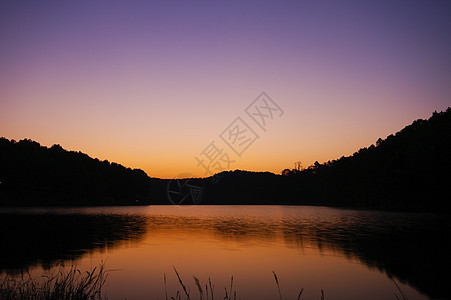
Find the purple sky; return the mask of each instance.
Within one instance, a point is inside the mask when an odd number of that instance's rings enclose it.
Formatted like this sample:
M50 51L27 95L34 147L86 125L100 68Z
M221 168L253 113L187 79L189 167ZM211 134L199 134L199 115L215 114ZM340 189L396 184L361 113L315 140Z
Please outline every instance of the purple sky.
M19 1L0 1L0 135L12 139L30 138L49 146L58 143L67 149L83 151L92 156L144 169L151 176L172 177L182 172L204 175L194 159L213 140L235 160L230 169L266 170L278 172L300 160L306 165L338 158L399 130L416 119L429 117L432 112L446 109L451 103L451 1L204 1ZM261 137L240 157L234 156L218 136L237 116L246 117L244 110L264 90L284 111L283 117L272 121L267 132L260 131L250 119L245 119Z

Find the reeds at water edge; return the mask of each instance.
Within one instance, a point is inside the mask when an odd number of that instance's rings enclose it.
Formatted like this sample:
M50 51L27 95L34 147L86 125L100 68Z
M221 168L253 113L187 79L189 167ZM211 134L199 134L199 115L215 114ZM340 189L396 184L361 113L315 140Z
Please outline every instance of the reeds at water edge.
M77 267L72 266L67 270L64 265L60 265L56 272L49 275L44 275L38 278L33 278L31 274L27 271L21 274L20 278L15 278L8 276L0 279L0 299L42 300L79 299L99 300L108 299L103 291L108 275L108 271L104 269L106 264L102 263L90 271L81 272ZM163 277L164 282L165 300L192 300L196 299L203 300L241 300L242 298L237 296L237 292L234 288L234 277L231 276L229 287L224 287L224 294L215 299L214 285L209 277L204 289L204 286L196 276L192 276L198 293L198 298L191 294L189 286L184 283L181 276L175 267L173 267L181 289L176 291L174 296L168 296L166 273ZM398 293L394 292L394 297L399 300L407 300L407 296L393 278L392 279ZM277 274L273 270L273 274L276 285L278 295L280 300L289 300L284 298ZM302 288L297 296L297 300L301 300L304 289ZM326 295L321 288L321 293L318 298L324 300ZM147 299L153 299L151 294Z
M102 262L99 267L96 267L90 271L82 272L76 267L72 266L67 270L64 265L60 265L57 271L49 275L44 275L38 278L33 278L29 270L22 273L19 279L8 276L0 279L0 299L43 299L47 300L66 299L87 299L96 300L105 299L102 291L108 275L105 270L105 266Z

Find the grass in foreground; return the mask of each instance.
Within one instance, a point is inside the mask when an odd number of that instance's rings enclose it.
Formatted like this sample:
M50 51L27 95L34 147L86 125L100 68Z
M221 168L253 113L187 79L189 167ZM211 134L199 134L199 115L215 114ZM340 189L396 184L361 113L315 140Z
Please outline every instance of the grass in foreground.
M0 299L41 300L80 299L99 300L108 298L102 292L108 276L103 263L91 271L82 272L72 265L67 272L62 264L56 273L49 276L42 276L38 279L33 278L29 272L22 274L21 278L17 279L7 276L0 280ZM164 278L165 300L189 300L193 299L206 300L237 300L237 292L234 288L232 275L229 287L224 287L223 297L215 298L214 286L209 277L207 282L204 287L198 278L193 276L194 282L197 288L196 295L192 295L189 288L184 283L176 268L174 267L181 289L176 291L176 295L169 298L166 283L166 274L164 274ZM407 300L407 297L397 283L392 279L399 293L394 293L395 298L399 300ZM279 298L279 300L284 300L276 273L273 271L275 281ZM301 289L296 300L301 300L304 289ZM323 289L318 299L324 300L325 298Z
M68 271L62 264L55 274L41 276L39 279L33 278L29 272L22 274L20 280L7 276L0 281L0 299L36 299L40 300L67 299L105 299L102 295L102 290L108 275L105 271L103 262L99 267L95 267L92 271L83 273L72 265Z
M182 292L177 290L175 296L169 298L166 286L166 274L164 274L165 300L188 300L195 299L191 293L190 295L189 289L183 282L183 281L175 267L174 266L174 270L177 276L180 285L182 289ZM209 277L208 282L205 286L205 290L197 277L193 276L194 282L197 288L199 300L212 300L216 299L214 295L214 284L213 286ZM230 300L237 300L242 298L237 298L237 293L233 286L233 275L230 281L230 288L224 287L224 297L221 296L217 299ZM407 300L407 296L405 294L393 278L392 280L400 294L394 293L394 297L399 300ZM273 270L273 274L277 289L278 295L280 300L287 300L287 298L283 298L282 293L280 287L278 278L275 272ZM301 300L304 289L302 288L297 296L297 300ZM323 290L321 288L321 293L318 299L325 300L325 295Z

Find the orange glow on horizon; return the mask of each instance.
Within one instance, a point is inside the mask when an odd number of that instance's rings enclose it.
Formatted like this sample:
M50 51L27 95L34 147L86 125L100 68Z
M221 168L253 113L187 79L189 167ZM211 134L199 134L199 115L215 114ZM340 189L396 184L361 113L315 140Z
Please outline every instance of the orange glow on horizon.
M220 141L219 135L238 117L243 118L260 137L244 154L231 157L235 162L226 169L239 169L279 173L300 160L305 166L346 156L395 132L419 118L427 118L435 111L443 111L448 107L451 92L448 82L449 41L448 10L425 2L419 12L422 17L404 13L379 16L369 12L382 11L380 6L395 6L392 11L398 11L395 4L368 3L356 5L351 10L332 4L330 8L294 2L283 6L269 2L263 5L237 7L233 4L193 5L191 13L186 14L185 7L169 6L165 3L105 3L101 1L95 5L67 3L2 3L0 37L5 46L0 49L0 135L10 139L29 138L48 146L59 144L67 150L81 151L91 156L116 162L128 167L141 168L152 177L171 178L182 172L203 176L194 158L212 141ZM261 129L246 115L245 110L263 90L284 111L283 115L270 121L266 131ZM224 151L232 151L222 144Z

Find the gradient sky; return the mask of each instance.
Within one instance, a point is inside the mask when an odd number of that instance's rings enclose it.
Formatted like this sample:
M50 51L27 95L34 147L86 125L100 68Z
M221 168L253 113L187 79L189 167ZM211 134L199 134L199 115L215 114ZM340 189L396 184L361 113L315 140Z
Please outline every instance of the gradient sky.
M149 176L167 178L186 172L201 176L205 174L194 159L213 141L236 161L229 168L280 173L285 168L294 168L294 161L302 161L304 165L335 159L353 152L401 129L416 119L429 117L434 110L441 111L451 105L451 1L445 1L108 1L6 1L0 1L0 135L12 139L30 138L48 146L59 144L67 149L85 152L91 156L120 163L128 167L144 169ZM261 137L238 158L218 136L238 115ZM263 90L285 111L282 116L271 121L265 133L245 115L244 110Z

